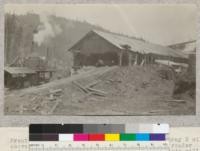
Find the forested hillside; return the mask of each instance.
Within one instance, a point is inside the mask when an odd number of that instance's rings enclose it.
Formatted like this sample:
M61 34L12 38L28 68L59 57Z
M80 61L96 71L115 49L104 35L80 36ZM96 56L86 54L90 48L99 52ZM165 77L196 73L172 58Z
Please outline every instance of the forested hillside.
M93 29L104 30L104 29L98 26L89 24L85 21L72 20L60 17L54 16L41 16L34 14L28 13L30 14L24 15L5 14L5 64L10 64L17 57L26 57L32 55L37 55L45 57L48 57L48 59L61 64L71 64L71 57L67 49L71 46L88 32Z

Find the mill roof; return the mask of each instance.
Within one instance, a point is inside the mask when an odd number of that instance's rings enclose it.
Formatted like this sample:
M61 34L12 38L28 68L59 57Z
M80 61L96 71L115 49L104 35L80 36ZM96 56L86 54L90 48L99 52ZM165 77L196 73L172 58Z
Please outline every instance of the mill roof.
M5 67L4 70L9 73L12 74L33 74L37 72L33 70L26 67Z
M137 52L144 54L155 54L167 56L178 57L183 58L187 58L182 53L173 49L172 48L160 45L151 43L149 42L143 41L139 39L134 38L122 35L121 35L114 33L107 32L95 30L92 30L81 39L78 43L83 39L85 38L91 33L95 34L99 36L108 42L120 49L125 49L121 46L126 45L130 46L130 51ZM74 46L69 49L70 51L76 44L77 46L77 42Z
M138 39L129 37L116 34L112 33L105 32L94 30L92 31L94 32L102 37L116 46L121 49L123 49L122 46L123 45L129 45L131 50L132 51L146 54L150 53L162 55L176 57L183 57L185 56L180 53L179 53L172 49L171 48L156 44L155 44L148 42L143 41Z

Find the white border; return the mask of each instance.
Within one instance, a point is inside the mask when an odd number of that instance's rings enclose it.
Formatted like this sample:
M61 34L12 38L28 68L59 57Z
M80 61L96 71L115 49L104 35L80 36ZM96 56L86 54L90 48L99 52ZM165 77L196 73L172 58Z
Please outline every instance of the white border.
M198 96L200 96L199 82L198 78L196 82L197 86L196 104L196 116L19 116L21 115L15 116L4 116L3 111L4 94L3 90L4 84L3 74L4 58L4 16L3 7L5 3L10 4L8 3L23 4L21 3L28 4L38 3L45 4L53 4L57 3L61 4L78 3L110 3L108 4L117 3L123 3L146 4L185 4L187 3L192 4L196 4L198 8L198 16L197 31L198 35L197 42L197 54L196 77L199 77L200 77L200 53L199 49L200 43L199 38L200 40L200 0L4 0L7 2L0 1L0 97L0 113L0 126L25 126L31 123L89 123L123 123L121 124L130 123L154 123L158 122L163 123L168 123L172 126L200 126L200 100Z

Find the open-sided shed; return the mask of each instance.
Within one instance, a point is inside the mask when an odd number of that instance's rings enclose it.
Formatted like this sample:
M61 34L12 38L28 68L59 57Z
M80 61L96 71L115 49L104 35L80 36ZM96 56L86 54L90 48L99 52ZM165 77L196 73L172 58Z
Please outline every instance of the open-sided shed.
M92 65L96 65L101 61L106 65L122 65L143 64L147 64L154 63L155 59L160 59L171 60L177 62L185 62L187 61L186 57L179 52L177 52L171 48L147 42L134 38L113 33L93 30L88 33L76 43L69 49L74 55L74 66Z

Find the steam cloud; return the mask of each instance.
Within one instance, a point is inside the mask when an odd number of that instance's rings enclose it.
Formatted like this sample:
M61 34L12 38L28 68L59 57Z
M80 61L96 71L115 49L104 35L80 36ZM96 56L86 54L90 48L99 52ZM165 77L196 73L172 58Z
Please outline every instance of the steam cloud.
M62 31L62 30L59 25L55 24L56 25L51 25L49 21L49 19L47 15L40 15L40 22L43 24L39 26L37 30L38 30L38 32L34 34L33 40L35 40L33 41L39 45L39 46L50 38L52 38L61 33Z

